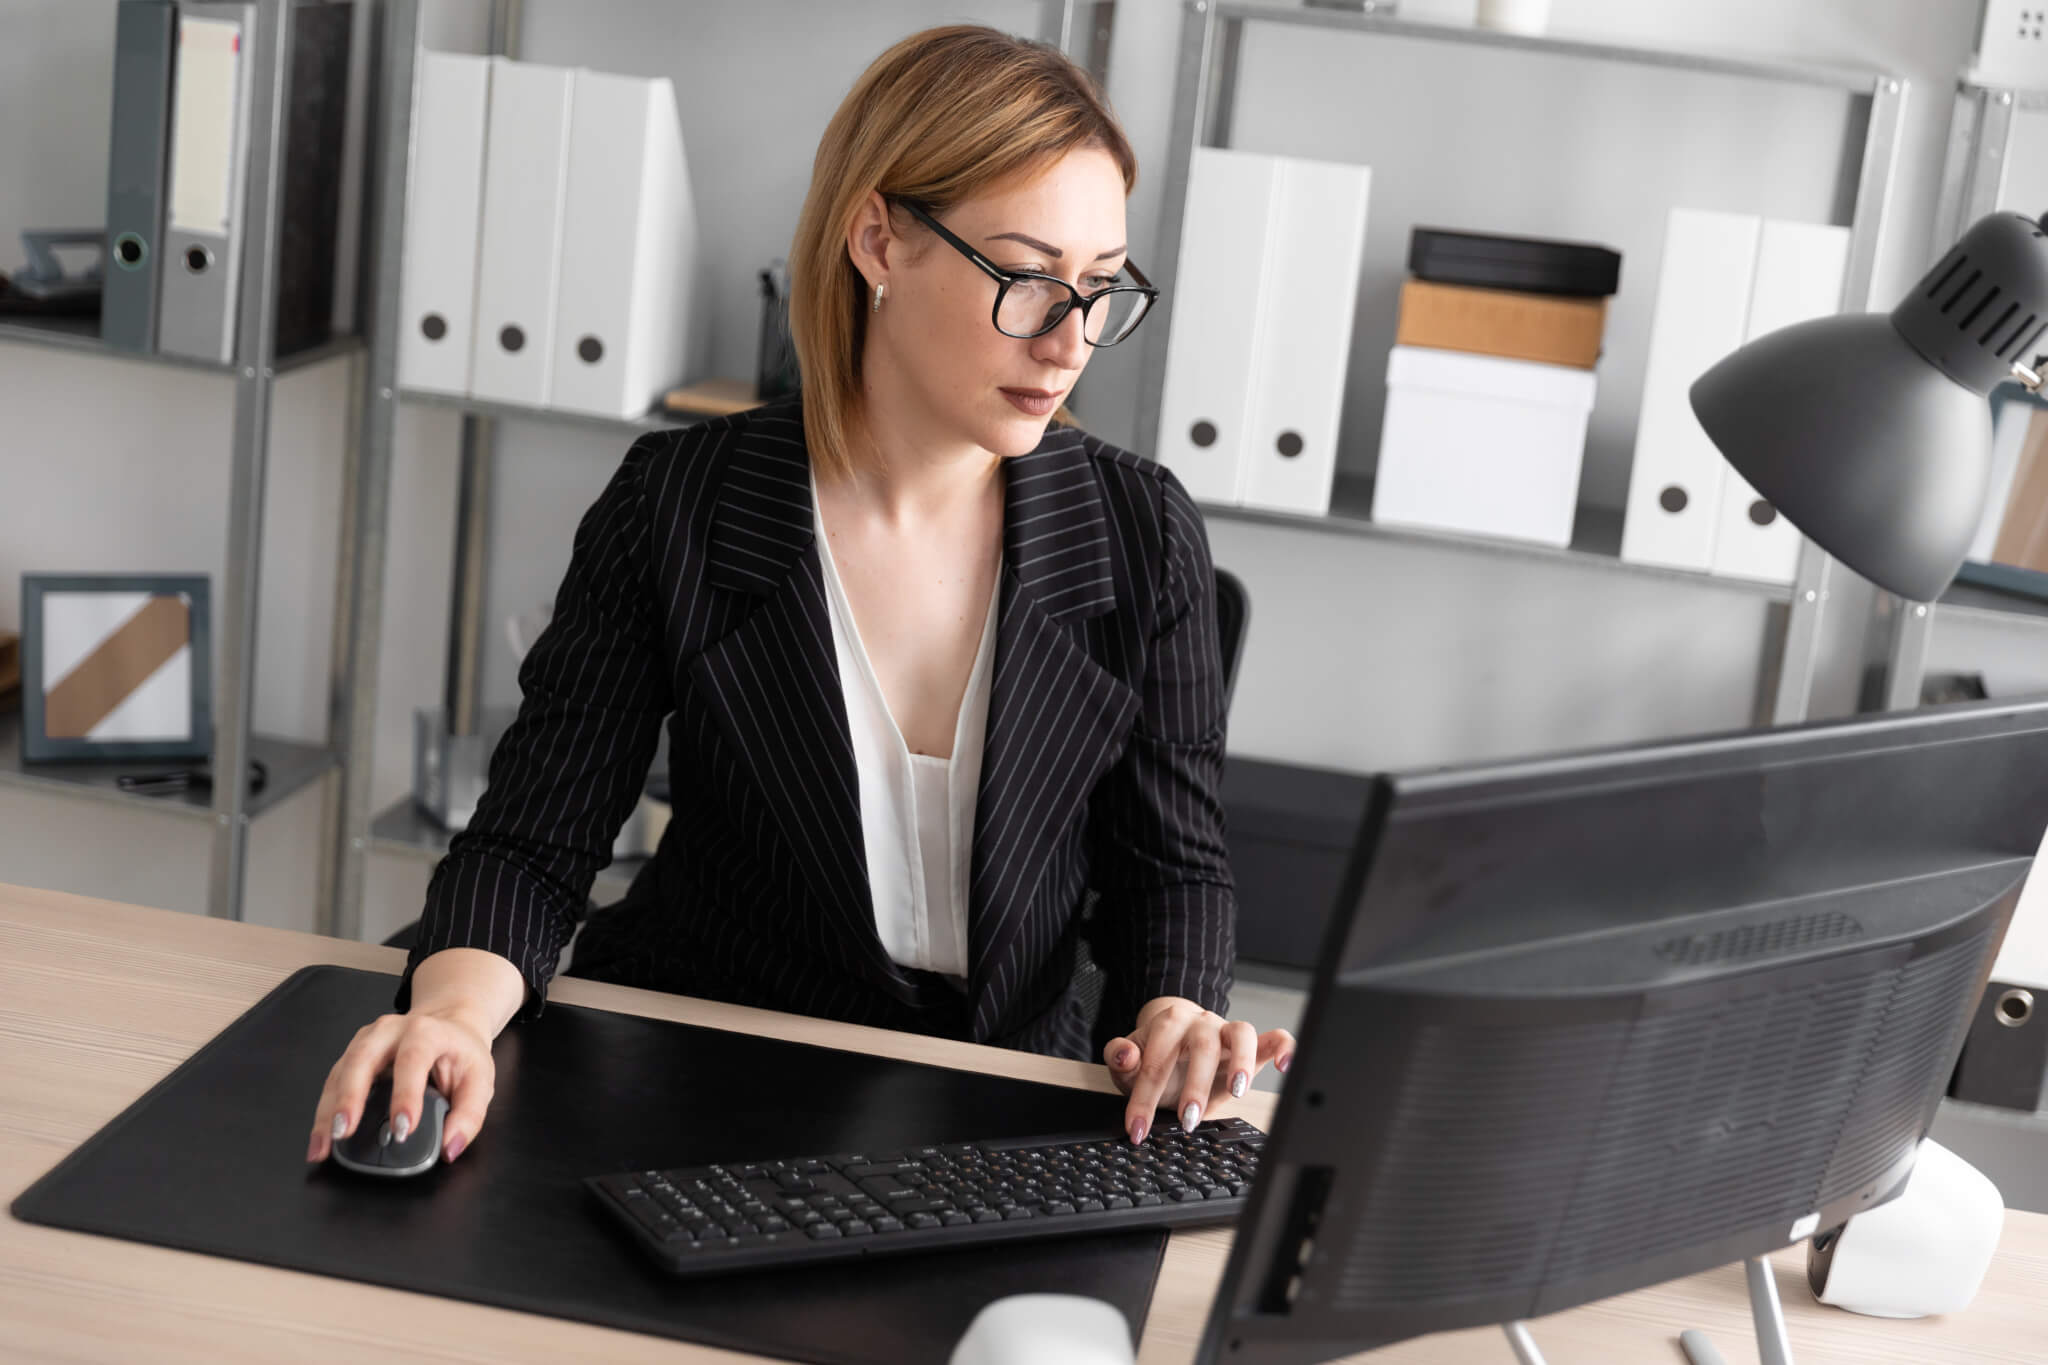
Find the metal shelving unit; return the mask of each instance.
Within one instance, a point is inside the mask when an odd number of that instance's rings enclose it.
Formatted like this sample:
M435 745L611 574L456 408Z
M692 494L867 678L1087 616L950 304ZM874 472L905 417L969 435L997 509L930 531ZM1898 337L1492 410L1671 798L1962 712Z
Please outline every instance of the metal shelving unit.
M340 768L338 750L255 734L252 727L262 542L262 511L268 463L273 386L279 377L338 357L357 365L365 350L359 337L343 336L283 357L274 350L285 132L293 7L291 0L256 0L249 42L251 111L246 166L244 237L234 356L229 365L113 348L101 341L96 322L11 319L0 323L0 343L48 347L102 358L216 373L232 380L234 394L226 565L216 596L218 657L212 766L215 772L242 772L251 758L263 760L269 773L263 792L251 794L241 782L216 783L210 793L160 798L123 793L113 782L117 773L160 764L24 764L20 757L18 717L0 723L0 785L41 794L110 802L134 809L211 819L212 829L208 909L214 917L241 919L249 821ZM327 893L324 876L315 894Z
M59 796L102 800L133 809L145 808L201 818L213 813L213 798L207 792L185 792L159 797L140 796L120 789L115 782L119 774L176 766L176 762L124 760L110 762L25 764L20 757L20 716L0 717L0 786ZM257 734L251 737L249 755L264 764L268 775L263 791L249 795L245 812L251 819L278 805L334 770L338 759L330 749Z
M1628 562L1620 559L1621 521L1619 513L1598 514L1596 509L1581 508L1570 547L1558 548L1526 541L1463 535L1453 532L1380 523L1371 520L1372 480L1366 476L1340 474L1336 478L1330 513L1317 515L1231 504L1197 503L1206 517L1273 526L1295 531L1339 535L1436 548L1460 553L1527 562L1564 563L1600 572L1686 583L1781 602L1789 601L1792 589L1786 584Z
M339 753L333 836L319 930L343 938L360 938L365 861L371 852L436 859L445 851L447 832L412 811L409 799L373 815L369 801L376 709L375 676L380 635L392 441L398 404L455 409L463 415L454 583L444 703L453 733L470 733L481 709L484 580L497 423L536 421L624 438L704 419L654 411L634 420L613 419L399 389L397 368L404 211L411 140L413 83L419 28L419 0L385 0L381 68L388 76L371 145L375 172L364 180L374 199L364 275L374 285L366 306L367 372L349 481L341 612L337 620L337 691L333 734ZM1102 80L1108 57L1108 6L1083 0L1041 0L1039 37L1072 54ZM523 0L492 0L489 48L494 54L517 55ZM599 876L608 887L632 866L620 863Z
M1856 183L1850 252L1843 293L1844 308L1863 309L1867 305L1881 227L1889 202L1907 83L1892 73L1557 37L1536 37L1348 11L1201 0L1185 0L1168 166L1160 213L1161 237L1155 276L1163 289L1157 309L1166 315L1147 332L1144 377L1139 400L1137 445L1141 451L1155 447L1189 173L1196 147L1228 147L1245 26L1252 23L1302 26L1343 33L1375 35L1505 49L1541 56L1583 58L1824 87L1867 99L1869 107ZM1449 536L1428 536L1430 541L1492 552L1557 557L1629 573L1766 593L1788 604L1770 718L1781 723L1805 718L1830 591L1833 562L1807 541L1793 585L1760 584L1624 562L1604 544L1603 528L1582 526L1573 550L1555 551ZM1374 526L1347 509L1321 519L1219 506L1206 509L1214 516L1407 539L1424 534Z
M2016 129L2016 116L2022 111L2048 110L2048 91L1983 85L1966 78L1958 81L1933 242L1939 255L1978 219L2002 207ZM2041 623L2042 611L2016 599L1963 585L1952 588L1933 604L1913 603L1880 594L1877 628L1884 642L1884 708L1891 711L1919 707L1936 620L1950 616L2024 628Z

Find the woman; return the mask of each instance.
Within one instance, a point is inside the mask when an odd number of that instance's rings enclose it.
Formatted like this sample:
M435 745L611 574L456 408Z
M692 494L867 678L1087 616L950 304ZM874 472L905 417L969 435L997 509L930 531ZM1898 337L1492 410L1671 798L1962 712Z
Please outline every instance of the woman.
M619 906L595 915L578 941L571 975L1104 1061L1129 1098L1126 1131L1140 1143L1163 1100L1186 1127L1294 1048L1291 1035L1226 1020L1235 912L1218 802L1224 721L1212 569L1200 516L1169 472L1064 425L1049 426L1095 347L1124 339L1153 293L1125 257L1125 201L1136 176L1131 148L1089 79L1057 51L965 25L913 35L881 56L857 82L823 135L792 255L793 330L804 380L801 398L638 442L580 527L553 621L522 665L522 711L494 754L488 794L437 870L394 1010L361 1030L326 1081L307 1160L360 1123L370 1082L391 1068L393 1128L409 1131L430 1076L451 1101L443 1152L452 1161L480 1129L493 1088L491 1041L510 1020L538 1016L556 963L669 722L675 813L658 852ZM1104 987L1092 1037L1075 971L1083 923Z

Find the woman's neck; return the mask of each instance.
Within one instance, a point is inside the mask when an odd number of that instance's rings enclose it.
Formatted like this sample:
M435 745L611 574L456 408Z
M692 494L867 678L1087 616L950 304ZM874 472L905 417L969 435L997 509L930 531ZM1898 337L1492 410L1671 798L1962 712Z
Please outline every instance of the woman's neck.
M833 490L840 498L887 525L898 528L951 520L1000 490L1000 457L974 443L946 437L910 405L870 388L849 432L855 470Z

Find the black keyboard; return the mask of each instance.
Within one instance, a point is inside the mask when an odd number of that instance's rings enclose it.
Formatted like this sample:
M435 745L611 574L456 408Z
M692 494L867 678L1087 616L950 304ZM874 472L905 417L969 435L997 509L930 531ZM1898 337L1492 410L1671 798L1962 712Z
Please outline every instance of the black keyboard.
M1230 1223L1239 1215L1255 1175L1264 1133L1241 1120L1203 1121L1191 1135L1169 1122L1139 1145L1093 1133L953 1144L886 1152L650 1170L587 1178L584 1183L611 1218L668 1271L694 1275L1104 1231Z

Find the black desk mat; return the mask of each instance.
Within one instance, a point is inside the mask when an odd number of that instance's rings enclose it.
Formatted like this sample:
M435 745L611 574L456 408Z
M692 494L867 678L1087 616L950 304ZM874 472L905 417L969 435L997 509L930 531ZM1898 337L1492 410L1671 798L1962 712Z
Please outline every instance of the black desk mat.
M408 1180L382 1180L303 1162L313 1111L327 1072L359 1026L390 1008L396 977L327 965L297 972L18 1197L11 1211L22 1220L826 1365L943 1363L981 1306L1024 1292L1080 1293L1115 1303L1139 1336L1165 1244L1165 1232L1122 1233L688 1281L667 1277L594 1213L580 1178L614 1171L842 1152L878 1151L959 1140L1119 1127L1121 1098L552 1003L540 1019L508 1028L496 1042L497 1090L483 1131L457 1161Z

